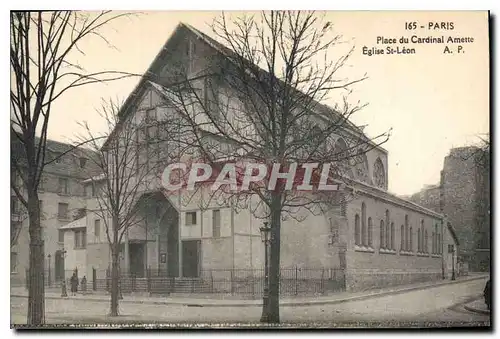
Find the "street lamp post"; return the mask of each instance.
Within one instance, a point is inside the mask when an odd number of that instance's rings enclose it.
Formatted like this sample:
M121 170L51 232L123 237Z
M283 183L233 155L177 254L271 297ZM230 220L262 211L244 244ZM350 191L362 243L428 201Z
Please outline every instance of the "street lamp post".
M453 246L452 259L452 276L451 280L455 280L456 279L455 266L455 246Z
M63 269L62 283L61 286L62 290L61 293L61 297L68 297L67 292L66 281L65 270ZM67 252L64 248L61 253L61 254L63 258L64 259Z
M449 244L451 245L448 245L448 253L451 253L452 255L452 275L451 280L456 280L455 267L455 246L453 244Z
M265 251L264 280L264 285L263 306L262 315L260 321L263 322L269 322L269 273L268 252L268 248L270 241L270 233L271 229L268 225L268 222L264 222L264 226L260 228L261 236L262 240L264 244Z
M50 288L51 284L51 254L48 254L48 285Z

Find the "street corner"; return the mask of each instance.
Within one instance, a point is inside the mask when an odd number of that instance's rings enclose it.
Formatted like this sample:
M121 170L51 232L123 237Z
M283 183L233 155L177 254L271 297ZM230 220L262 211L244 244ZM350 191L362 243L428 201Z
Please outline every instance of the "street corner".
M481 314L490 315L491 313L486 304L483 298L479 298L477 299L472 301L468 303L464 304L464 307L467 311Z

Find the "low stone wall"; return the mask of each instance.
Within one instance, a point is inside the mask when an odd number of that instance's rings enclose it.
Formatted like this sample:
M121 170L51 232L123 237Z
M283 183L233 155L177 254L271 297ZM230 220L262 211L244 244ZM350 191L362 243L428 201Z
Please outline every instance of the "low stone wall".
M346 272L346 289L349 291L361 291L380 288L424 282L442 280L442 272L434 270L388 270L384 271L378 270L373 270L353 269Z

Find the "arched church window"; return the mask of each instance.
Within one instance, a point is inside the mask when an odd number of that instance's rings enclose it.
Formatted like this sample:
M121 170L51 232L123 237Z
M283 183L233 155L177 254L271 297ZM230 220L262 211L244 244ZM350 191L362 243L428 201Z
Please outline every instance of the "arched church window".
M385 239L385 225L383 220L381 220L380 223L380 249L384 249L386 248Z
M413 251L413 241L412 234L413 236L412 231L412 227L410 227L410 232L409 236L410 234L409 243L409 251Z
M386 175L385 171L384 166L380 158L377 158L377 159L374 164L373 177L374 185L380 188L385 188L386 186Z
M392 222L391 225L391 238L390 236L391 241L390 248L393 250L395 250L394 237L395 233L395 229L394 222Z
M435 232L432 232L432 252L430 253L434 254L435 252Z
M367 245L367 238L366 219L366 206L364 202L362 203L361 214L361 244L363 245Z
M410 248L409 243L409 219L408 215L405 215L405 228L404 233L405 245L404 247L406 251L409 251Z
M391 249L391 245L390 247L391 242L390 235L391 237L390 228L390 213L388 209L386 209L385 214L385 223L386 227L385 236L385 246L387 249Z
M400 242L400 251L404 251L405 249L404 243L405 245L404 238L404 227L405 226L401 225Z
M429 231L425 230L424 243L424 253L428 253L428 232Z
M360 245L360 223L359 216L357 213L355 216L355 245Z
M372 219L370 216L368 219L368 246L371 247L373 246L373 228Z
M420 252L418 253L422 252L421 243L421 229L418 229L417 233L418 235L418 239L417 252Z

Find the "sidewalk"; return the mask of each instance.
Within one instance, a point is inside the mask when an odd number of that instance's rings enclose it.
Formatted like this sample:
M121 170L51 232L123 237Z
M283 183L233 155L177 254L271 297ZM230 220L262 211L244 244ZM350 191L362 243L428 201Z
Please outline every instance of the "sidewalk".
M295 298L285 297L280 300L280 306L297 306L320 305L335 304L372 298L386 295L403 293L423 289L437 287L445 285L461 283L469 281L488 278L490 274L474 274L466 277L461 277L454 281L446 280L389 287L381 289L357 292L343 292L322 296L295 297ZM156 305L176 305L200 307L249 307L262 306L262 300L221 299L223 298L215 299L215 296L208 298L177 297L173 296L164 297L137 296L124 294L120 303L153 304ZM66 298L61 297L60 292L56 292L52 289L45 293L47 299L63 299L104 302L109 303L110 298L109 294L88 294L84 295L80 294ZM11 287L11 297L22 297L27 298L28 294L27 290L22 287Z
M464 308L469 311L483 314L490 315L490 311L488 310L483 297L480 298L475 300L471 302L464 305Z

